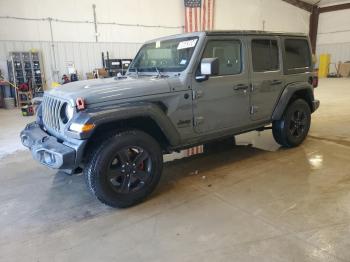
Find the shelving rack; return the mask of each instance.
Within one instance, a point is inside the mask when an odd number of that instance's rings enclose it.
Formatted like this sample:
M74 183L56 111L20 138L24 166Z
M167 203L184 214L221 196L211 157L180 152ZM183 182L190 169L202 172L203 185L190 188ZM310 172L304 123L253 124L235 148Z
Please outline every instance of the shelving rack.
M32 103L32 93L31 91L27 92L18 91L18 105L19 107L26 106L30 106Z
M33 91L33 96L42 96L44 89L44 82L45 84L43 73L43 65L40 53L38 52L10 52L10 59L8 62L8 67L9 77L10 81L14 83L17 87L21 84L26 83L30 80L31 87ZM16 99L18 95L17 93Z

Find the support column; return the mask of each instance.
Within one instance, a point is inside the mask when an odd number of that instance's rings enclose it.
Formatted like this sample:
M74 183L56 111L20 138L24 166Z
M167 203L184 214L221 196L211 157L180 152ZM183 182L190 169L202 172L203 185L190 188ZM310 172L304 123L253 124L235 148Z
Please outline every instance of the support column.
M310 19L309 34L312 50L313 54L317 53L316 52L316 45L318 29L318 23L319 19L320 9L318 6L313 6L311 12Z

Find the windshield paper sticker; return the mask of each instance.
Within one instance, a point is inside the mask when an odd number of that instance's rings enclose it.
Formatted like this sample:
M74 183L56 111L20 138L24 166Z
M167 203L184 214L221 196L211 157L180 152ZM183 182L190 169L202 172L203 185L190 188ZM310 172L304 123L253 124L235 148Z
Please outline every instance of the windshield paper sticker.
M160 48L160 41L156 41L156 48Z
M183 41L179 43L177 48L178 50L182 49L193 48L196 44L198 39L192 39L194 40Z

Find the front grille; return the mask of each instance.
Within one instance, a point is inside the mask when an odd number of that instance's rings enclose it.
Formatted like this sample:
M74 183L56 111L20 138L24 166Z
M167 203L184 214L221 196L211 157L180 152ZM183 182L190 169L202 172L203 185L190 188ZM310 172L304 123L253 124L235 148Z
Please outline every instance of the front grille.
M43 122L46 128L50 129L57 132L60 132L60 109L62 105L64 102L56 98L45 95L43 99L42 106L43 118Z

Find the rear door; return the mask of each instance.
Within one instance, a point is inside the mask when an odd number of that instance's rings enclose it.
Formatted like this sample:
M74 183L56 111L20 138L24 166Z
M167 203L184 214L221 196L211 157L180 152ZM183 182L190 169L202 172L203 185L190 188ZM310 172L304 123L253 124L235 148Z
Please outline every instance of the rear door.
M250 95L250 116L253 121L263 121L271 119L272 112L283 89L284 83L282 68L282 58L281 45L279 37L250 36L248 39L249 44L251 67L251 81L252 83Z
M208 133L225 129L229 129L243 127L251 122L249 115L249 72L247 69L246 46L244 41L244 37L239 36L229 37L208 37L201 58L198 62L198 69L196 75L200 75L200 60L203 58L213 58L215 57L219 59L219 75L215 76L210 76L206 81L197 81L194 76L192 84L194 95L193 99L194 121L196 131L202 133Z

